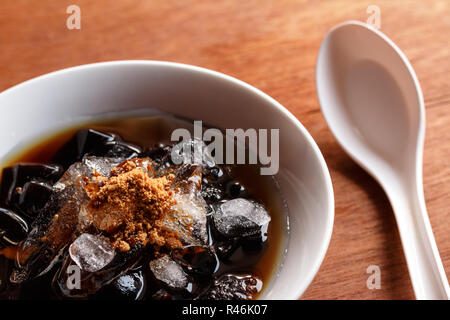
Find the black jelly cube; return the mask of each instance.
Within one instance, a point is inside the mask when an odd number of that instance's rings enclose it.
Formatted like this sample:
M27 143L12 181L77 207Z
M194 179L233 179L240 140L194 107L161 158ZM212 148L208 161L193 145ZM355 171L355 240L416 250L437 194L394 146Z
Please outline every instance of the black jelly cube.
M6 257L0 255L0 299L6 299L10 297L6 296L8 287L10 286L9 277L10 274L14 265L14 261L6 258Z
M95 155L107 152L106 142L114 141L116 136L112 134L107 134L91 129L84 129L76 132L72 139L69 140L56 154L53 159L55 162L60 164L67 168L73 163L81 160L85 154Z
M39 212L46 204L50 198L53 193L53 187L49 184L37 181L30 181L25 184L19 197L18 206L24 213L31 217L35 217Z
M215 251L220 259L225 260L226 260L232 256L235 251L239 248L240 244L238 239L233 238L228 240L216 241L214 244Z
M8 209L0 208L0 237L3 243L11 245L16 245L25 238L28 232L28 226L25 220L23 220L20 216Z
M185 268L186 271L193 274L204 275L212 275L218 268L218 264L219 262L215 254L207 247L201 246L197 246L193 245L178 249L174 249L171 253L172 258L178 263Z
M243 275L225 274L215 281L211 287L199 298L202 299L225 300L241 300L252 299L261 289L262 285L262 281L255 276L249 275Z
M9 167L4 169L3 169L2 173L0 189L0 205L7 205L10 201L12 194L12 188L13 190L16 183L16 179L14 177L14 172L13 167Z
M231 180L233 181L229 181L226 185L226 192L229 198L231 199L240 198L248 196L247 192L244 186L237 181Z
M20 163L10 167L8 167L3 170L0 191L0 202L4 205L10 206L18 202L19 195L25 183L31 180L50 183L53 184L61 177L65 170L59 165L53 165L26 163Z
M121 158L130 159L138 157L142 151L139 147L129 143L123 141L119 141L115 140L117 141L110 141L105 143L106 150L104 154L98 154L98 156L110 157L117 158Z
M119 136L108 133L104 133L91 129L78 130L73 138L66 143L56 154L53 159L53 161L62 165L67 168L76 161L81 161L83 157L87 155L91 156L108 157L120 157L129 159L136 157L141 153L141 149L138 147L129 143L122 141Z
M164 162L170 158L171 150L172 150L172 146L160 143L159 143L145 151L145 156L150 158L155 161L155 162L160 163Z

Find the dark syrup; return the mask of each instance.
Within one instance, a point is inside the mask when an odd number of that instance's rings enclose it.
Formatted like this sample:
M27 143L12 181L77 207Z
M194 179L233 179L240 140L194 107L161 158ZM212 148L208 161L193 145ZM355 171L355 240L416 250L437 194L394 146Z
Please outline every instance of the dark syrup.
M195 285L204 291L211 286L212 279L225 279L224 283L232 288L238 278L247 275L254 275L261 280L257 284L253 278L244 281L250 286L262 286L259 295L270 283L281 260L286 230L286 208L273 177L260 175L258 165L238 165L218 176L216 172L208 172L207 179L221 179L219 194L216 200L214 190L206 190L211 203L220 199L228 199L242 197L256 200L263 204L270 214L272 219L267 230L267 240L263 242L250 239L234 242L217 234L212 223L208 223L210 238L210 245L214 246L219 260L219 264L213 276L195 276ZM169 140L172 130L181 127L191 129L191 124L174 118L163 116L113 118L96 121L89 121L53 135L34 144L3 163L2 169L18 163L51 163L61 148L78 130L90 128L102 132L116 133L125 141L140 146L143 150L158 144L174 144ZM150 274L148 264L139 264L129 271L121 283L115 282L106 286L89 298L100 299L152 299L195 298L195 296L183 293L166 292ZM4 299L49 299L60 298L50 286L52 279L61 266L61 262L57 263L50 272L31 281L25 282L19 286L9 284L7 276L14 267L14 262L6 257L13 257L14 246L9 246L8 251L1 249L0 262L0 297ZM208 262L200 259L198 265L207 267ZM258 294L252 294L253 298L257 298ZM220 286L214 292L222 290Z

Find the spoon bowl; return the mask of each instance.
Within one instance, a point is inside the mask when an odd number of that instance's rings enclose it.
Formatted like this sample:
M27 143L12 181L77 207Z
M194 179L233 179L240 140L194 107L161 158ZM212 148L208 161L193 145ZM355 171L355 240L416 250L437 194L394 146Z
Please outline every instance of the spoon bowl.
M316 71L316 80L318 95L323 114L332 132L345 151L362 167L377 180L386 192L393 208L402 241L415 294L417 299L449 299L450 292L445 273L435 242L425 206L422 181L422 161L425 126L425 111L421 89L415 73L406 57L394 43L382 33L361 22L351 21L337 26L330 31L323 41L318 55Z
M317 84L321 105L330 127L338 140L350 155L373 173L386 170L386 165L404 169L404 164L415 160L417 146L424 130L424 111L420 89L416 78L409 64L405 63L405 58L400 51L395 50L391 41L356 21L338 26L330 32L322 44L317 65Z

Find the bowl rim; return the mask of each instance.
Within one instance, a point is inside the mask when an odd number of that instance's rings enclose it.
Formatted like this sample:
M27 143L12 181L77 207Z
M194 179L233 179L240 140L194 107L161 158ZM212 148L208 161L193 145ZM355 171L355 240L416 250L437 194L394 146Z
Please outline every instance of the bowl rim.
M95 69L101 67L108 67L127 66L131 65L138 66L162 66L177 69L181 69L202 74L208 76L221 79L241 87L247 90L265 100L274 108L285 117L299 130L313 150L314 154L320 165L325 184L327 196L327 211L325 225L326 225L324 237L320 246L318 257L314 263L302 286L295 290L295 295L286 299L299 299L309 286L317 273L324 259L330 243L333 229L335 212L333 187L331 177L325 160L317 144L310 134L300 121L285 107L273 98L259 89L247 83L232 76L216 71L202 67L176 62L157 60L111 60L113 61L99 62L86 64L65 68L47 73L30 79L8 88L0 93L0 97L8 96L25 87L32 86L36 83L43 80L89 69ZM272 280L276 281L276 278Z

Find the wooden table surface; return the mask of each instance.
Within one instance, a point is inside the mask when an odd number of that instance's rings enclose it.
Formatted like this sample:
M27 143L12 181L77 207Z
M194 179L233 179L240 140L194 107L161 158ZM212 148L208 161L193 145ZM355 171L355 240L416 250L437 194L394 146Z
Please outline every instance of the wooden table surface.
M315 89L315 60L322 38L333 25L351 19L366 21L369 16L366 12L368 6L374 4L381 8L381 29L403 50L415 69L423 89L427 115L427 129L424 156L424 190L429 214L439 250L449 277L450 275L450 233L449 214L450 196L450 65L449 60L450 0L419 1L361 1L239 0L222 1L122 0L117 1L103 0L0 0L0 91L33 77L59 69L94 62L124 59L149 59L175 61L205 67L231 75L251 84L269 94L290 110L305 126L317 142L324 155L330 170L335 192L335 223L332 239L325 259L317 275L304 295L304 299L414 299L403 253L392 210L382 189L344 153L331 134L320 111ZM66 7L76 3L81 9L81 30L66 29ZM369 290L366 286L368 265L378 265L381 269L381 290Z

